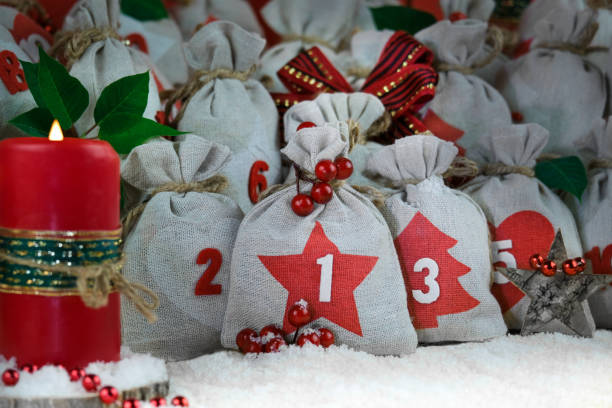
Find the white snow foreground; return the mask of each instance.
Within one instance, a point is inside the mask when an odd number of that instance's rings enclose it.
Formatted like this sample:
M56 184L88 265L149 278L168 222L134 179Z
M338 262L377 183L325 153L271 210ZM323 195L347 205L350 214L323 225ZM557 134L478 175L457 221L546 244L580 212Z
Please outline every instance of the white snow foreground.
M183 395L189 398L190 407L289 407L294 408L353 407L467 407L471 408L534 407L612 407L612 332L599 330L592 339L581 339L559 334L540 334L526 337L508 336L481 343L468 343L446 346L419 347L415 354L399 357L379 357L341 347L333 347L327 350L308 346L304 348L291 347L278 353L246 356L230 351L219 352L189 361L169 364L171 383L170 395Z

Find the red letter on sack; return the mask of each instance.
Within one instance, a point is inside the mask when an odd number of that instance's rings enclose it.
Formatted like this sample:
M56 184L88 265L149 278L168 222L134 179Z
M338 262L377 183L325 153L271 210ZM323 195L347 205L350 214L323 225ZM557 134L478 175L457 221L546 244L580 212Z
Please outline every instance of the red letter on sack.
M259 194L267 188L267 179L262 173L269 170L268 164L264 161L256 161L252 166L250 171L248 188L250 201L254 204L257 203L259 199Z
M23 70L21 67L18 59L14 53L8 50L0 51L0 78L11 95L28 89L28 86L25 80L25 75Z

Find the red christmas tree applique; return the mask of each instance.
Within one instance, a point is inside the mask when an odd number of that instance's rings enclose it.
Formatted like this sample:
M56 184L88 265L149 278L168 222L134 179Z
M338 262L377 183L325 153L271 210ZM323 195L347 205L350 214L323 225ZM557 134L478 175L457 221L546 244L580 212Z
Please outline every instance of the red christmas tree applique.
M548 219L538 212L532 211L520 211L506 218L494 231L493 235L492 250L494 266L507 267L525 269L531 269L529 258L536 253L546 257L549 251L555 236L555 229ZM500 305L503 314L505 313L517 304L525 295L511 282L497 274L491 290Z
M354 295L355 290L373 269L378 260L376 256L353 255L341 253L333 242L328 239L320 223L316 222L309 238L301 254L291 255L267 256L260 255L259 259L276 280L289 292L283 323L283 330L288 333L292 332L296 329L288 323L287 314L290 307L296 302L302 299L307 300L314 312L314 320L323 317L343 328L362 337L362 331Z
M425 329L438 327L437 317L443 315L454 314L467 311L477 306L480 302L472 297L459 283L458 278L468 273L471 269L458 261L449 254L448 250L457 244L457 240L443 233L425 217L421 213L417 213L406 227L395 240L408 296L408 305L415 329Z

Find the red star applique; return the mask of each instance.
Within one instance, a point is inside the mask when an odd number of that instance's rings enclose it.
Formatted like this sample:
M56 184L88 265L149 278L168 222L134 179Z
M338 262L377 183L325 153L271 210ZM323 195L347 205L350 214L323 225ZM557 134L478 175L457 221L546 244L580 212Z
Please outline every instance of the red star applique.
M353 255L341 253L333 242L328 239L320 223L316 222L302 253L295 255L265 256L260 255L259 259L276 280L289 292L283 323L283 330L288 333L292 332L296 329L288 323L287 314L290 307L302 298L309 303L314 313L314 320L323 317L343 328L356 334L362 336L358 312L353 292L373 269L378 260L376 256Z

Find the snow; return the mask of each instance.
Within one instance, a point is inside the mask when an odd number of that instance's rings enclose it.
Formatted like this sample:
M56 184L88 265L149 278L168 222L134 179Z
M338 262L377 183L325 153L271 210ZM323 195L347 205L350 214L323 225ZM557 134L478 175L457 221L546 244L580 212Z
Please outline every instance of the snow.
M169 364L171 379L171 395L186 395L192 407L227 407L246 406L250 408L275 406L304 407L398 407L419 406L428 408L463 406L472 408L535 407L612 407L612 331L597 331L593 339L581 339L559 334L540 334L526 337L508 336L481 343L421 347L413 354L400 357L378 357L344 347L319 348L309 345L302 348L292 346L277 353L245 356L231 351L220 352L189 361Z

